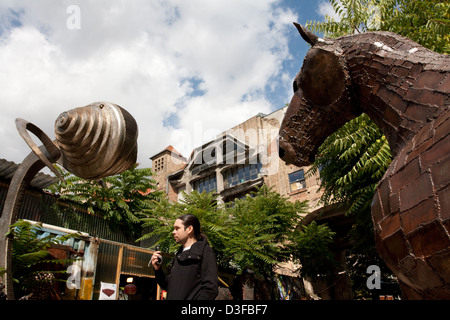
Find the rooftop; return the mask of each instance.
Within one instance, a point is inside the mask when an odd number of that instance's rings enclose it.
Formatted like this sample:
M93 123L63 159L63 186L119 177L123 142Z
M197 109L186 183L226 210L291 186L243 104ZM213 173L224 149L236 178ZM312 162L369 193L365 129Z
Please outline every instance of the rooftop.
M39 172L33 179L30 184L33 187L37 188L42 189L46 188L59 180L57 177ZM4 159L0 159L0 178L8 180L12 179L13 176L19 166L19 164Z
M183 160L186 161L188 160L171 145L170 145L164 149L156 154L150 157L151 160L153 160L158 157L162 154L166 152L170 152L170 153L175 155L181 159L179 160Z

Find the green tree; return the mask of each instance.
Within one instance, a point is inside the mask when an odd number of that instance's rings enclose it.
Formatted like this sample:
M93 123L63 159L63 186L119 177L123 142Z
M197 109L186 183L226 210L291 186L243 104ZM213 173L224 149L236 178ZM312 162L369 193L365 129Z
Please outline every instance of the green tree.
M264 185L243 199L235 201L227 210L231 219L229 238L227 242L225 256L230 257L239 274L246 269L251 269L258 275L269 278L273 275L273 268L277 263L289 260L291 256L291 248L287 244L295 242L294 231L301 220L301 215L306 213L307 207L307 202L291 202L285 197Z
M379 2L385 3L387 1L367 0L331 0L329 1L333 8L335 13L339 16L338 22L334 18L327 15L324 21L308 21L305 25L313 31L323 33L325 37L331 38L335 38L355 33L359 33L374 30L379 22L377 13Z
M190 194L183 193L183 200L179 203L170 203L166 198L154 202L152 208L144 210L147 216L141 220L151 231L138 240L155 239L155 244L161 245L161 249L173 252L178 248L172 236L173 224L178 216L187 213L195 214L200 220L202 227L202 231L207 237L217 256L218 264L226 268L234 268L239 275L247 269L249 269L262 276L269 277L273 274L273 268L276 263L291 259L291 248L286 245L295 241L293 237L295 228L301 220L301 214L306 213L307 202L297 202L293 203L266 186L262 186L250 195L225 206L217 205L215 193L199 193L194 191Z
M329 0L330 3L339 17L338 21L327 15L324 21L308 21L306 26L314 31L323 33L325 37L334 38L355 33L371 31L391 31L409 38L430 49L440 53L450 53L450 3L447 1L431 0Z
M428 0L383 0L385 1L378 0L380 18L379 30L390 31L400 34L413 40L431 50L441 53L450 54L450 4L448 1Z
M112 226L119 227L129 235L134 236L141 236L141 226L140 215L143 210L150 207L151 200L157 199L161 196L161 192L156 192L156 182L152 178L153 174L150 168L146 168L140 169L135 166L130 169L125 171L120 174L104 178L100 181L90 180L85 180L68 173L64 169L59 169L65 178L66 182L59 182L49 187L49 191L60 196L60 202L72 202L83 206L89 213L99 215L110 222Z
M295 242L290 246L292 254L301 264L301 275L314 279L318 276L327 276L331 274L335 265L335 260L334 255L329 246L333 243L333 237L335 234L326 224L318 225L314 220L300 230L296 230L294 236Z
M57 259L50 256L48 249L57 244L62 244L69 239L77 235L70 235L60 236L43 234L40 224L34 225L27 221L20 220L10 226L10 230L7 235L12 239L12 274L14 286L14 296L19 297L33 293L31 299L47 299L51 290L57 281L66 281L57 275L66 273L65 267L73 263L76 259ZM61 265L63 270L57 267L50 267L53 265ZM5 272L2 270L0 274Z
M172 233L175 220L181 215L189 213L196 215L199 219L201 223L202 232L206 235L211 246L219 256L222 252L225 237L227 220L226 214L223 209L217 206L216 198L213 193L200 193L193 191L189 195L183 191L183 199L178 203L171 203L166 196L157 200L153 200L151 206L143 210L143 217L141 218L142 226L150 231L137 240L139 241L149 239L153 239L154 245L159 245L162 251L174 253L179 247L174 240Z
M320 169L320 175L322 180L321 187L323 193L321 200L326 204L336 202L349 204L348 214L363 212L369 209L374 193L377 184L392 161L392 157L388 143L385 137L379 129L366 114L362 115L350 121L326 139L319 149L314 163L308 174L315 173Z
M184 199L180 203L176 205L180 216L182 214L195 214L201 222L202 232L206 235L211 246L216 251L216 257L220 265L224 259L224 250L227 242L229 229L229 219L228 214L224 208L218 205L215 194L211 192L209 193L198 193L197 191L193 191L188 196L185 192Z

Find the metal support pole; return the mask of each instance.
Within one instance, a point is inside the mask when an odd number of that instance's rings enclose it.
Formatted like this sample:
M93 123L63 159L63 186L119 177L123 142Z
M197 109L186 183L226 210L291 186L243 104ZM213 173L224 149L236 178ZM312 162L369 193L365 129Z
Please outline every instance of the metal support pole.
M9 188L0 220L0 267L4 267L6 270L5 281L5 287L7 296L7 300L14 300L14 296L12 278L12 255L11 257L12 243L6 236L11 225L16 222L24 194L29 184L34 177L45 165L36 155L34 152L31 152L18 167L13 177ZM40 148L42 152L46 152L45 147L41 146ZM52 154L57 158L60 156L57 154Z

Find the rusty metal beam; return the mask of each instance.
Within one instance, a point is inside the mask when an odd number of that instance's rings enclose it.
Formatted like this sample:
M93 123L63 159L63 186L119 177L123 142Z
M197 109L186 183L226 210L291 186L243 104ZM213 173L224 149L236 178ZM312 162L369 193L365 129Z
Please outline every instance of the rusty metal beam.
M14 300L14 295L12 281L12 255L11 257L12 244L10 239L6 237L10 227L17 219L18 213L26 190L30 182L39 171L46 166L33 151L31 152L18 167L13 177L8 191L0 221L0 267L6 268L5 283L5 287L8 300ZM44 153L53 158L59 158L59 152L56 148L50 155L44 146L40 146L39 150Z

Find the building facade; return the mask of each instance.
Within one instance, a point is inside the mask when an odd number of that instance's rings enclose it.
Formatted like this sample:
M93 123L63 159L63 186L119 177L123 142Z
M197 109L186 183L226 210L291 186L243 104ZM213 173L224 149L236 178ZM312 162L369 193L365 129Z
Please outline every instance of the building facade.
M177 202L183 199L183 191L189 194L194 190L201 192L215 192L217 201L222 204L231 203L234 199L246 197L259 186L266 185L293 202L308 200L309 209L301 224L306 225L312 221L328 224L336 233L335 242L332 249L339 265L345 270L345 253L348 248L347 235L353 222L345 214L345 208L336 205L322 206L319 201L322 194L320 190L320 173L308 174L309 166L301 167L287 164L279 158L277 140L279 129L287 108L286 106L269 114L259 114L217 135L215 139L195 148L187 159L182 156L171 145L151 158L153 167L160 190L166 191L170 201ZM351 286L348 275L344 273L331 278L332 286L323 281L302 279L304 291L311 299L352 299ZM284 263L277 266L275 271L280 276L286 276L291 279L298 279L299 265L292 263Z
M171 146L151 157L153 170L156 174L155 179L158 183L159 189L165 191L171 201L176 202L181 200L183 190L188 194L194 190L201 192L216 192L218 203L228 203L237 198L243 198L257 187L266 185L275 191L287 197L292 201L298 201L309 200L310 211L318 210L320 195L319 191L320 179L319 174L307 175L308 167L299 167L287 164L278 157L277 138L280 125L286 111L287 106L267 115L259 114L216 136L216 138L194 149L187 160Z

